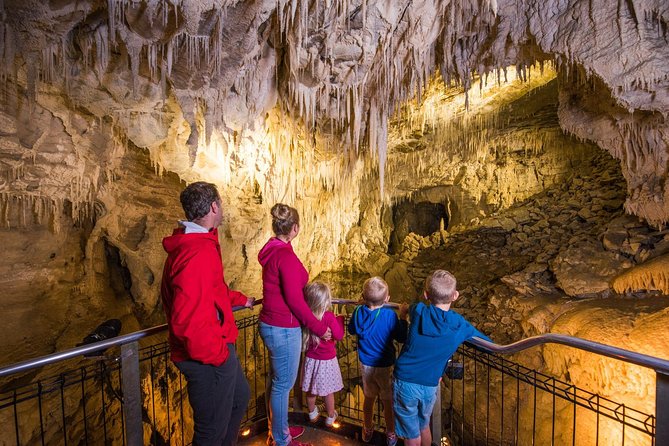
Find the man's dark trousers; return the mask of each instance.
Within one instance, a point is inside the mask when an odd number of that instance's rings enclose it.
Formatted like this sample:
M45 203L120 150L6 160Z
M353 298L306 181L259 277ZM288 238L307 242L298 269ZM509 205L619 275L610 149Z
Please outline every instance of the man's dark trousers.
M221 366L206 365L196 361L183 361L175 364L187 379L187 388L190 404L193 410L194 427L193 446L231 446L236 444L239 429L247 407L250 396L250 389L236 354L235 344L228 344L229 356Z

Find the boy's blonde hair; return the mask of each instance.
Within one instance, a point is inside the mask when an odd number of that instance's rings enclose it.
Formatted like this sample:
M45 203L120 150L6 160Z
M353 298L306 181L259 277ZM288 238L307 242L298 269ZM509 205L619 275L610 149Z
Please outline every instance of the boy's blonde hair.
M362 296L365 303L375 306L383 304L387 297L389 292L387 283L381 278L377 276L368 279L364 282Z
M332 294L329 285L323 282L315 281L306 285L304 289L304 295L307 303L314 315L318 320L322 319L324 314L331 306ZM303 330L303 345L305 349L309 347L309 345L318 345L320 342L320 338L309 330L305 328Z
M432 303L439 304L449 303L453 301L456 294L457 280L450 272L443 270L435 270L431 275L426 278L425 285L425 290L426 296Z

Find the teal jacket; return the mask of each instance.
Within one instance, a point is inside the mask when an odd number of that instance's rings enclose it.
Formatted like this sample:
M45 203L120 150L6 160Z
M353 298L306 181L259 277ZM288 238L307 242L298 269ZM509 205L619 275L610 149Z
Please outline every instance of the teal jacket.
M452 310L445 311L432 305L426 305L422 302L412 306L410 310L410 323L408 337L395 364L394 374L395 378L408 382L432 387L437 386L440 378L443 374L448 361L460 345L474 336L492 342L489 338L476 329L459 314Z

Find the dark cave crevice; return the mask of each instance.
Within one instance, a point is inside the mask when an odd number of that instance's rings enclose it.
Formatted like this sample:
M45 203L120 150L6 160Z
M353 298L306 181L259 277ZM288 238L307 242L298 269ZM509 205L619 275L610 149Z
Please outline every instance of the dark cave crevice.
M104 240L104 248L108 274L109 286L117 298L128 298L128 297L134 301L131 290L132 286L132 279L131 274L121 256L119 248L112 244L108 240Z
M393 229L391 233L388 248L388 254L395 254L401 251L402 245L405 238L409 233L413 233L423 236L428 236L438 231L442 228L448 227L450 217L444 204L427 201L419 201L403 200L393 205L392 210L392 215Z

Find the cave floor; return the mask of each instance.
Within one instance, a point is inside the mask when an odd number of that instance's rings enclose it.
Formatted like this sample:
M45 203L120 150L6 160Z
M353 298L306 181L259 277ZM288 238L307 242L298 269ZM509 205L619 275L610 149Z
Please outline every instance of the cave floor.
M369 444L376 445L385 444L385 437L377 432L375 435L372 443L364 443L356 439L337 434L331 431L306 426L306 432L297 440L304 443L310 443L315 446L338 446L361 445ZM266 446L267 442L267 432L262 432L254 437L239 442L239 446ZM348 434L350 434L350 429L346 429Z

